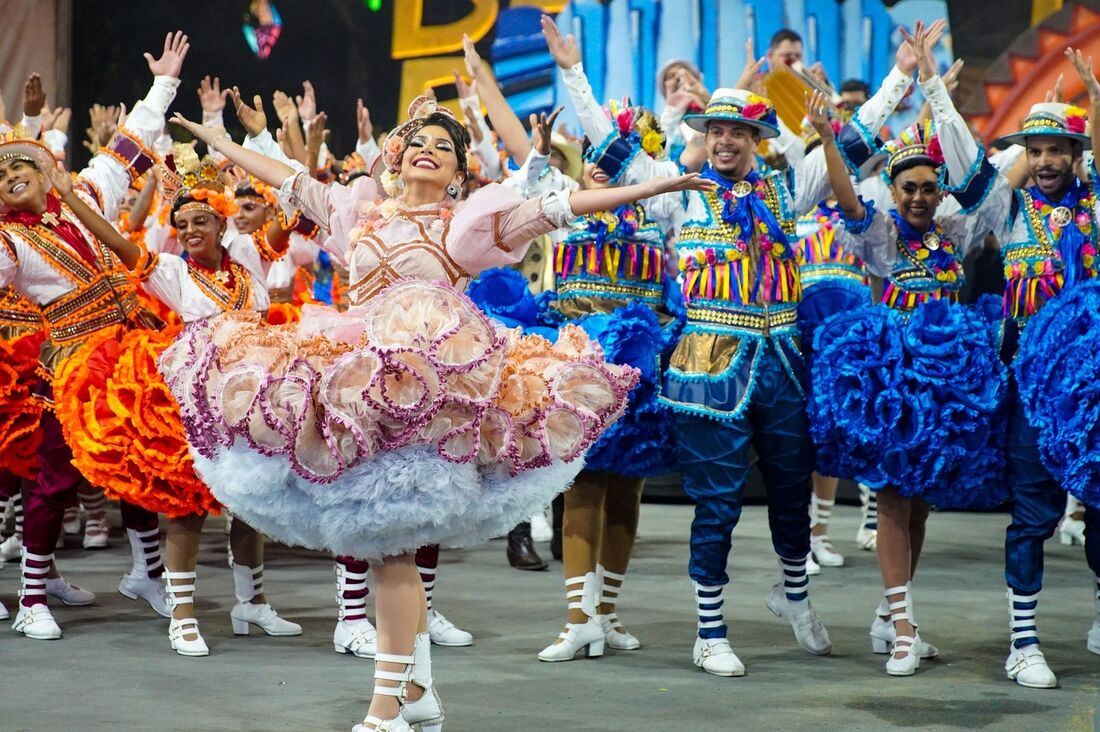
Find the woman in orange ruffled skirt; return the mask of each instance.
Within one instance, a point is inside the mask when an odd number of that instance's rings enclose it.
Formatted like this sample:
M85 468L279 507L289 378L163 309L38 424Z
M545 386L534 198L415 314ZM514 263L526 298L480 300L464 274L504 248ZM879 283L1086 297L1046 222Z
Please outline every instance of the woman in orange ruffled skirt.
M206 514L219 511L219 504L195 472L177 402L158 373L157 360L176 341L181 329L178 325L157 331L105 332L84 345L79 358L70 359L59 373L55 393L64 395L64 406L59 403L58 416L70 434L91 436L73 445L75 463L89 480L103 486L111 497L118 497L169 517L165 574L172 613L169 636L173 650L185 656L204 656L210 653L194 617L193 605L199 537ZM135 273L146 291L177 315L186 330L201 321L226 312L239 312L256 321L269 305L261 257L252 236L235 236L223 246L223 236L234 206L224 193L224 182L211 160L199 161L189 146L178 146L162 171L162 186L171 193L171 217L183 255L150 252L134 244L74 196L65 173L51 170L51 182L85 225ZM236 604L230 613L235 634L247 634L252 623L271 635L299 635L302 627L279 617L267 602L262 587L263 537L243 521L234 521L231 536Z
M385 201L373 178L361 177L348 187L320 183L282 163L233 144L223 130L204 128L177 116L174 120L221 154L265 182L324 228L323 249L350 268L348 312L306 306L300 324L265 328L234 314L192 329L163 358L160 366L180 403L200 473L226 506L277 539L375 560L378 633L375 688L367 718L355 730L439 730L444 716L432 683L425 597L412 553L423 545L466 546L503 534L566 488L583 465L583 453L621 413L638 372L608 363L579 328L564 328L556 343L494 327L460 291L482 269L520 261L531 239L567 224L576 215L671 191L709 187L694 176L653 180L638 186L583 192L553 191L530 201L498 185L489 185L460 202L470 135L447 110L422 97L410 108L411 119L390 133L383 150Z

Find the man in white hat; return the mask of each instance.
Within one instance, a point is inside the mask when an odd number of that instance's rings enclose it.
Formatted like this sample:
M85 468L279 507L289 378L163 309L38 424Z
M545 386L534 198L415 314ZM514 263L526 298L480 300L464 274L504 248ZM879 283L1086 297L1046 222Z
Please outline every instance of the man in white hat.
M1047 301L1079 282L1100 274L1096 260L1097 235L1096 172L1092 163L1092 181L1079 180L1076 172L1084 151L1098 144L1096 127L1089 136L1086 110L1057 101L1034 104L1018 132L1001 137L996 144L1014 146L1008 154L1025 155L1033 184L1004 197L1005 225L997 232L1006 279L1005 310L1010 330L1020 331ZM1067 493L1045 466L1038 447L1039 430L1028 421L1021 396L1011 401L1008 422L1008 480L1013 499L1011 522L1005 533L1005 571L1010 613L1010 652L1005 665L1008 677L1029 688L1054 688L1058 683L1040 648L1036 619L1043 574L1043 543L1053 534L1063 514ZM1100 508L1088 507L1085 518L1085 542L1087 563L1097 579L1097 616L1088 635L1088 650L1100 654ZM1087 63L1079 52L1066 51L1088 88L1094 115L1100 100L1100 85L1093 75L1091 58ZM988 165L974 173L970 186L985 186L996 173Z
M703 112L685 117L686 122L703 135L707 159L702 175L715 182L716 191L676 197L672 204L682 221L677 247L688 321L666 372L661 403L676 414L677 438L685 491L696 503L689 572L694 581L698 612L698 634L692 661L709 673L724 676L743 676L744 667L729 645L721 608L731 534L740 517L750 443L756 448L766 483L773 544L780 561L781 578L765 600L770 610L790 623L799 644L810 653L821 656L832 651L829 636L807 599L806 558L810 550L809 501L813 459L804 407L806 375L797 343L796 309L800 296L798 267L792 249L796 217L826 197L828 187L822 150L814 151L796 171L793 194L780 171L759 171L756 153L759 141L779 135L775 110L768 100L741 89L715 90ZM873 153L872 138L910 85L917 58L906 48L879 93L862 107L849 135L842 135L842 146L856 167ZM546 34L550 51L560 68L587 135L594 145L614 147L615 126L594 98L584 75L575 41L552 30ZM641 180L675 169L676 164L642 155L622 155L622 180Z

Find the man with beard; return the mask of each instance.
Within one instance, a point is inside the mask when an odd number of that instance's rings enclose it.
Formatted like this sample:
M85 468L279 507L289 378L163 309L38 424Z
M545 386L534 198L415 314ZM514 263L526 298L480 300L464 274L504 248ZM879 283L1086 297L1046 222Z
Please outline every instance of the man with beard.
M1023 146L1033 185L1019 189L1003 205L1010 212L1001 231L994 232L1002 244L1001 252L1006 280L1004 303L1009 329L1019 332L1047 301L1075 285L1098 274L1095 252L1097 247L1096 164L1090 164L1091 181L1081 180L1076 173L1085 149L1098 147L1100 133L1094 125L1091 138L1087 133L1086 110L1056 101L1033 105L1019 132L1002 137L999 142ZM1038 447L1039 430L1028 421L1021 398L1011 399L1008 427L1008 483L1014 500L1005 542L1005 576L1009 601L1011 642L1006 667L1007 676L1025 687L1054 688L1058 681L1041 652L1036 619L1043 574L1043 543L1054 534L1066 502L1065 490L1044 466ZM1100 578L1100 510L1090 505L1085 514L1086 559L1093 574ZM1100 101L1100 86L1092 72L1092 62L1070 48L1065 52L1086 84L1094 116ZM1100 654L1100 611L1088 634L1088 650Z
M775 110L768 100L738 88L715 90L702 114L685 116L685 121L703 135L707 161L701 174L716 184L716 191L685 194L677 214L682 223L676 245L688 321L667 369L660 403L675 413L676 435L685 491L696 503L689 570L698 604L698 634L692 661L709 673L722 676L743 676L744 666L730 647L721 608L732 532L739 519L749 467L749 444L756 448L766 485L773 544L780 561L781 577L765 601L773 613L789 622L800 645L811 654L824 655L831 651L829 636L807 599L806 558L810 550L809 500L813 458L804 407L805 375L797 338L796 310L800 297L798 265L792 249L796 218L829 195L822 150L813 151L795 170L793 194L782 172L758 169L757 147L761 139L779 135ZM599 151L608 175L627 183L673 172L676 163L631 153L592 96L574 38L563 38L552 23L543 23L549 49L560 68L588 138ZM855 170L873 154L873 137L909 87L917 61L908 43L901 46L895 67L874 97L862 106L855 121L840 136L840 144Z

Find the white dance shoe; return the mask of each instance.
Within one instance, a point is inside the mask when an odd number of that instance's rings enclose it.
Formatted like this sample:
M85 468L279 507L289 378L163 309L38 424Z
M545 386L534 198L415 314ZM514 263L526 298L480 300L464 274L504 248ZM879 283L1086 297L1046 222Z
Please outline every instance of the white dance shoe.
M766 605L776 616L786 620L790 624L797 642L806 651L815 655L828 655L831 651L831 642L826 629L808 600L802 609L787 599L782 583L774 585L766 600Z
M442 614L433 609L428 612L427 623L431 642L436 645L450 647L465 647L473 644L473 636L468 632L458 628Z
M45 604L36 604L29 607L20 605L18 612L12 625L12 629L28 638L42 640L53 640L62 638L62 632L48 608Z
M132 573L128 573L122 576L118 586L118 593L132 600L144 599L155 612L163 617L171 618L172 614L170 609L164 582L162 578L151 578L147 576L136 576Z
M1058 684L1057 678L1047 663L1045 657L1038 644L1032 644L1019 648L1013 647L1005 663L1005 669L1008 678L1023 686L1031 688L1055 688Z
M268 636L296 636L302 634L302 627L279 616L269 603L260 604L248 602L238 602L232 609L230 614L233 632L237 635L250 635L250 625L255 625L265 632Z
M71 584L61 576L54 578L46 578L45 583L45 590L47 595L57 598L67 606L85 606L93 604L96 599L95 594Z
M341 654L351 654L359 658L374 659L377 651L377 632L374 626L366 619L354 622L339 620L334 630L333 639L334 650Z
M632 634L627 631L620 622L616 613L610 613L600 617L605 639L606 645L615 650L635 650L641 647L640 641Z
M558 641L544 648L538 655L539 661L550 662L560 662L574 660L583 651L588 658L595 658L603 655L605 643L605 632L600 616L589 617L584 623L568 623L558 637Z
M717 638L711 639L697 638L693 651L693 663L708 673L716 676L733 677L745 676L745 667L734 652L726 638Z

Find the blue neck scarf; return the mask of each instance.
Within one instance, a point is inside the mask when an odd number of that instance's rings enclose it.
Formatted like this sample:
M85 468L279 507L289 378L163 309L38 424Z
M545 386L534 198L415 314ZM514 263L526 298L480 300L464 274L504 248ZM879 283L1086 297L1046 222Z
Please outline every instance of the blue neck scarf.
M1077 208L1080 200L1087 192L1081 181L1075 177L1073 182L1057 202L1050 200L1035 185L1027 189L1033 198L1053 208L1066 207L1071 211L1071 221L1063 227L1057 242L1057 248L1063 264L1064 287L1068 288L1084 279L1085 274L1082 259L1081 249L1090 239L1078 226L1076 220ZM1049 222L1045 222L1048 229L1054 235ZM1091 216L1091 212L1086 212Z
M891 209L889 213L896 226L900 238L905 242L914 241L923 242L924 237L930 232L935 232L942 242L939 248L935 250L928 249L929 254L927 258L923 260L924 265L934 272L945 271L951 267L952 262L957 261L955 254L949 253L944 245L951 244L954 249L954 243L946 239L934 220L926 232L920 232L913 226L895 209ZM948 289L954 288L940 284Z
M736 182L727 178L719 173L707 162L700 173L701 177L715 182L720 190L720 195L730 191L729 197L725 198L725 203L721 215L724 222L740 230L746 244L751 240L754 229L754 220L765 224L769 238L776 243L784 245L784 250L789 251L789 241L774 213L756 193L756 186L760 179L759 173L753 169L742 179L752 185L753 189L748 195L739 198L731 193Z

